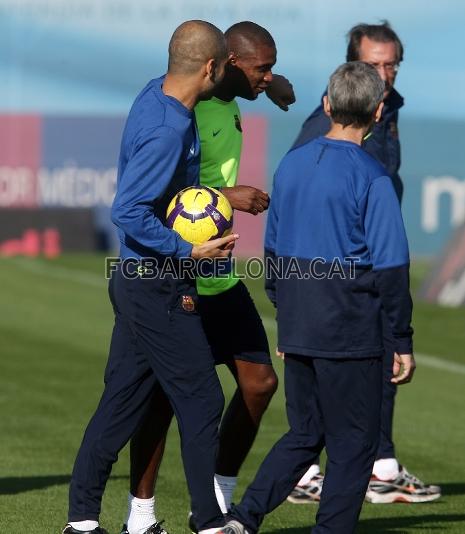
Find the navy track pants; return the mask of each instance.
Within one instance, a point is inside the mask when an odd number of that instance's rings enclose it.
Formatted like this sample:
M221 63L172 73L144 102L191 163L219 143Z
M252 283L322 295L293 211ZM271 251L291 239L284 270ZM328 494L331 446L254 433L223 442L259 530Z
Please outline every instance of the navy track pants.
M290 429L274 446L263 462L254 480L246 491L240 504L232 509L232 517L244 524L253 533L257 531L265 515L285 500L293 488L325 446L328 458L321 500L313 534L350 534L354 532L371 474L378 446L382 382L382 358L350 360L326 359L286 354L285 361L285 384L287 415Z
M179 427L182 457L196 523L202 528L220 527L225 522L216 500L213 483L218 442L218 427L224 403L224 399L210 350L197 312L182 308L183 296L194 302L197 298L194 286L180 281L137 278L129 280L117 270L110 283L110 297L116 315L105 379L105 387L98 407L87 428L75 462L70 488L69 507L69 521L98 520L103 492L113 464L117 459L119 452L132 436L145 416L155 385L159 383L172 405Z

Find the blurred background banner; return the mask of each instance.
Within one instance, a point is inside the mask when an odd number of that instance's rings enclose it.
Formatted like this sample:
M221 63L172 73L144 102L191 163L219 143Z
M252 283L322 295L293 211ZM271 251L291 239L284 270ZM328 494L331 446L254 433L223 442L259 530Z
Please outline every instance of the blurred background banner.
M465 60L462 35L465 24L465 3L460 0L394 0L383 5L365 0L323 0L301 1L261 0L212 3L208 0L134 0L0 0L0 210L9 212L9 217L2 216L1 242L22 238L23 229L41 229L48 212L53 229L53 210L67 208L72 226L74 210L88 210L96 235L66 242L65 250L81 249L84 245L115 248L108 216L114 192L119 143L124 120L135 96L148 80L161 74L166 70L168 41L175 27L184 20L195 18L209 20L223 29L240 20L252 20L268 28L277 42L278 62L274 71L286 75L294 85L298 101L286 114L262 96L254 103L238 100L245 118L245 143L240 182L270 189L273 171L295 138L305 117L317 106L330 74L345 58L347 29L360 21L374 23L387 18L405 45L405 56L395 86L405 98L399 125L403 161L400 173L405 183L403 210L413 256L431 256L439 254L456 228L465 222ZM238 217L238 229L242 235L240 252L244 255L261 254L264 218ZM15 221L19 210L29 210L30 226Z
M446 306L456 306L465 305L465 224L462 224L455 232L443 253L437 257L429 275L424 281L421 289L419 295L423 300L434 303Z

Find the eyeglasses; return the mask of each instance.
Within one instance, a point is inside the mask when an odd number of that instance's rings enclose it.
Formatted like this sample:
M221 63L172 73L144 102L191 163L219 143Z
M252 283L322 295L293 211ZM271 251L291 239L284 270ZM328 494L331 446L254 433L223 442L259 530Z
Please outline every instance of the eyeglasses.
M390 63L369 63L370 65L374 67L377 71L384 70L389 73L397 73L399 69L400 65L398 63L392 62L388 62Z

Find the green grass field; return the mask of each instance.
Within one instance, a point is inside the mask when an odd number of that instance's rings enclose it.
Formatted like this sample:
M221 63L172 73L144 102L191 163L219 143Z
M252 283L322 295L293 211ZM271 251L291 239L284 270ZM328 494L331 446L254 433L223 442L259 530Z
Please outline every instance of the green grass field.
M50 534L60 532L66 520L68 484L75 455L86 424L99 398L112 323L112 314L103 277L105 261L101 255L63 256L55 261L19 259L0 259L0 275L3 281L0 297L0 392L1 414L0 457L0 531L9 534ZM358 530L360 534L465 533L465 309L445 309L417 302L415 311L416 349L419 354L417 374L413 383L402 387L398 396L395 429L398 458L416 475L442 486L444 495L440 501L427 505L364 505ZM189 504L180 458L177 430L172 427L157 489L158 517L165 518L167 528L172 534L188 532L186 521ZM282 388L280 387L266 415L258 438L241 474L236 501L269 448L286 429ZM118 533L125 515L128 486L128 453L124 450L115 466L105 494L101 522L113 534ZM285 503L266 518L262 533L304 534L309 532L317 509L315 505L294 505ZM271 347L275 344L273 312L258 281L249 284L269 332ZM220 372L226 394L231 395L234 383L222 368ZM419 264L413 270L414 290L425 273L425 265ZM282 364L278 359L275 364L278 374L282 375ZM234 327L225 323L225 335Z

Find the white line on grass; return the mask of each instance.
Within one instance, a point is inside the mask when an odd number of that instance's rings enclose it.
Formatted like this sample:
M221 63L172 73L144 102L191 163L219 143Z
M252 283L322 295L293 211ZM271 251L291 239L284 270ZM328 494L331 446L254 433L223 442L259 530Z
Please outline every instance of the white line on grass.
M19 258L15 258L14 262L17 267L41 275L57 279L79 283L92 287L103 287L107 284L107 280L103 277L86 271L54 265L50 263L46 263L39 260L31 260ZM424 366L457 374L465 375L465 365L448 360L435 356L415 353L416 360ZM276 332L277 328L275 319L263 315L262 320L265 328Z
M465 375L465 365L441 358L433 356L422 354L415 353L415 359L422 365L432 368L450 372L457 374Z
M417 362L426 367L432 368L457 374L465 375L465 365L441 358L436 356L432 356L424 354L415 353L415 358ZM269 317L262 317L263 323L266 329L276 331L277 329L275 320Z

